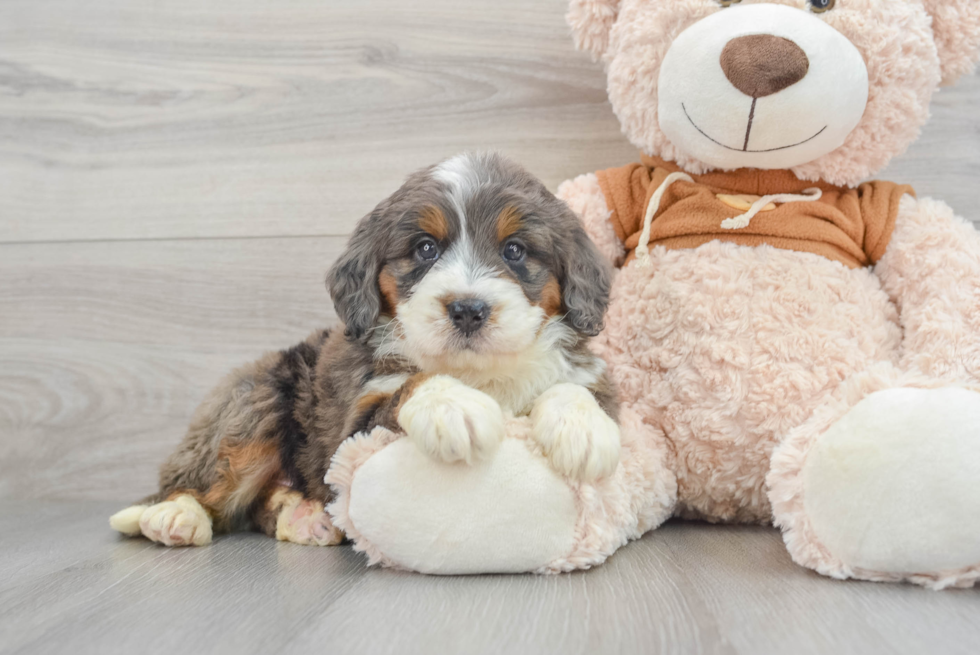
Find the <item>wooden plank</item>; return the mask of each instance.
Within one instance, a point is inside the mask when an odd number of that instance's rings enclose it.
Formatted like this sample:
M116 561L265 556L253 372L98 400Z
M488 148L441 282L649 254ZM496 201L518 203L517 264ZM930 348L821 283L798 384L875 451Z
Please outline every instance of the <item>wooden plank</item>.
M910 586L838 581L820 577L792 564L775 529L674 522L624 548L598 569L561 576L514 575L434 577L363 567L363 558L348 547L318 548L279 543L258 534L229 535L202 549L167 549L112 534L104 521L112 505L80 502L40 503L0 504L0 578L0 652L18 653L74 652L79 654L116 652L171 653L190 647L194 652L225 653L311 652L392 654L465 653L553 653L774 654L973 653L980 634L975 618L980 598L974 591L935 592Z
M153 491L158 466L183 435L191 413L209 389L228 371L268 351L293 345L315 329L331 325L335 319L322 275L343 246L344 238L28 244L0 246L0 438L0 496L112 498L123 504Z
M635 156L608 108L601 69L574 51L563 18L565 0L534 3L510 0L465 7L453 0L407 3L396 0L372 0L353 4L298 0L285 7L278 0L146 2L45 0L0 4L1 75L12 92L0 96L0 242L26 241L278 235L341 235L413 170L465 149L499 149L522 161L553 185L572 175L630 161Z
M915 653L973 653L980 628L965 623L972 612L980 609L980 597L975 590L950 590L939 593L916 586L831 580L794 564L780 539L764 539L777 532L769 528L750 526L726 527L701 523L671 524L658 531L667 554L684 572L688 593L701 595L706 610L716 617L719 630L736 651L743 653ZM637 568L649 569L649 563Z
M304 0L290 3L288 12L276 0L152 3L46 1L0 4L0 43L4 43L0 72L12 93L0 94L0 242L273 235L341 235L411 171L464 149L499 149L521 161L553 187L569 176L635 160L606 99L601 67L574 51L563 18L565 0L528 4L519 0L505 0L466 10L453 0L412 3L378 0L351 5ZM933 120L921 140L883 175L914 183L922 194L942 197L969 216L980 203L980 189L963 182L980 176L980 134L970 108L980 103L980 78L973 76L936 97Z
M346 243L345 237L67 243L0 245L0 338L64 339L192 348L202 352L268 348L286 344L334 320L332 303L325 287L325 274Z

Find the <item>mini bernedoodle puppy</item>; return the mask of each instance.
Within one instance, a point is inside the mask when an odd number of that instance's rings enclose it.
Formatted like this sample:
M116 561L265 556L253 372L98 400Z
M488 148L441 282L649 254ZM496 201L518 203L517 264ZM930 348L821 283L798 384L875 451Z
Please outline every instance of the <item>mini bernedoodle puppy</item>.
M328 287L345 330L321 330L293 348L269 355L228 375L197 410L183 443L161 468L159 492L111 517L112 528L171 546L208 544L214 532L251 528L298 544L336 545L344 538L323 510L332 493L323 480L333 453L345 438L380 425L403 433L428 455L450 463L490 456L503 437L505 415L531 415L534 436L558 472L577 479L594 479L611 473L618 463L620 445L614 392L606 377L604 363L587 349L588 338L599 332L610 288L610 272L570 209L523 169L498 155L463 154L412 175L402 187L359 222L347 248L328 274Z

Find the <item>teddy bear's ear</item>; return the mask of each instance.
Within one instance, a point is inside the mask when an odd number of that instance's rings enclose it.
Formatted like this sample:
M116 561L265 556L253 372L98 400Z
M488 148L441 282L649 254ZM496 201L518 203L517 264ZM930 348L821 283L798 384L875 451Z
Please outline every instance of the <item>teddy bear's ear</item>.
M980 3L976 0L923 0L926 10L933 18L933 30L942 68L942 85L952 84L961 76L972 71L980 53Z
M620 0L571 0L566 19L572 30L575 44L578 49L590 52L594 59L599 59L607 49L610 32L617 18Z

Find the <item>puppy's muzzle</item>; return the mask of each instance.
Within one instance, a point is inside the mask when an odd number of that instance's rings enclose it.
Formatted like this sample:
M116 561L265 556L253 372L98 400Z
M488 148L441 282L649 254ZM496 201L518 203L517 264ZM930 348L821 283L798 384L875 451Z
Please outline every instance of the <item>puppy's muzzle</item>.
M486 323L490 315L490 306L482 300L471 298L451 302L446 305L448 315L456 330L468 337L480 330Z

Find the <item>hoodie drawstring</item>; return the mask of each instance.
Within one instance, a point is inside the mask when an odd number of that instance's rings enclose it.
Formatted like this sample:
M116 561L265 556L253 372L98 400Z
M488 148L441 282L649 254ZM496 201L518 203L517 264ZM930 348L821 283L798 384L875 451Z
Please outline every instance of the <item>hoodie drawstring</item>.
M764 196L755 201L745 213L736 217L725 219L721 224L721 228L733 230L748 227L752 219L770 203L805 202L813 202L819 200L822 196L822 192L819 188L813 187L804 190L803 194L777 194ZM635 252L640 261L646 263L649 259L649 245L653 219L659 209L663 196L672 184L677 181L695 183L691 176L682 172L675 172L667 176L653 194L647 207L643 222L643 228Z
M725 219L721 224L722 229L741 229L747 227L752 219L769 203L806 202L811 202L819 200L822 196L822 191L815 187L804 190L803 194L781 194L767 195L754 202L748 211L737 217Z

